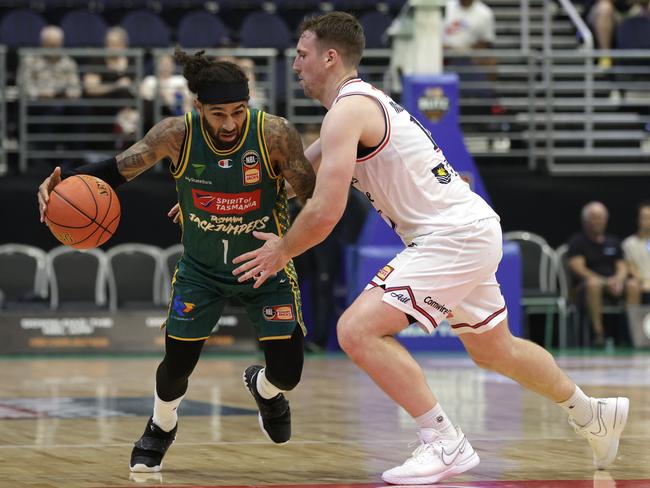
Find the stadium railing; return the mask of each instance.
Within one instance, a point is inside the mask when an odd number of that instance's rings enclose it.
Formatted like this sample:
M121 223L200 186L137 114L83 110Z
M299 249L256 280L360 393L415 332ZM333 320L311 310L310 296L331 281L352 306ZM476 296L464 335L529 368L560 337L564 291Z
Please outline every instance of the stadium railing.
M104 59L108 53L106 49L84 48L62 49L23 48L18 50L19 66L19 167L23 173L28 169L30 159L49 160L53 162L73 158L88 160L100 160L113 156L116 151L124 148L142 137L142 118L137 119L133 134L116 131L116 113L123 108L131 108L142 114L142 100L137 91L142 81L144 69L144 50L138 49L113 50L109 53L114 56L123 55L128 59L128 67L124 74L133 80L133 88L127 96L112 97L108 96L90 97L83 93L80 98L31 99L20 79L21 68L26 57L32 55L53 55L70 56L77 62L83 87L83 77L86 72L99 73L106 72L106 67L97 60Z
M4 174L7 170L6 148L5 148L7 136L6 127L6 96L5 96L7 88L6 83L6 50L5 46L0 45L0 174Z

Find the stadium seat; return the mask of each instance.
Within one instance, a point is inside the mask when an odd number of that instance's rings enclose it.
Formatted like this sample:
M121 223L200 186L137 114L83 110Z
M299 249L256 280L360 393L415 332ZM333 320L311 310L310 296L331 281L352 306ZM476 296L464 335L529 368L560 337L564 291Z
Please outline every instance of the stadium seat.
M162 287L162 297L166 299L168 298L171 292L171 281L176 269L177 264L184 250L183 244L178 243L163 250L162 255L163 256L164 272Z
M203 10L197 10L185 14L181 19L176 34L177 40L180 45L185 48L202 48L217 47L229 43L229 35L228 30L221 20L215 15Z
M292 42L290 32L286 24L282 18L276 14L258 11L248 14L242 24L239 34L241 46L248 48L275 48L281 51L291 46Z
M12 48L21 47L32 47L40 45L40 33L42 28L46 26L46 21L41 15L27 10L13 10L6 14L0 22L0 43Z
M65 37L65 46L73 48L80 47L103 47L107 28L106 24L102 17L96 14L83 10L74 10L66 13L60 23L60 27L63 29Z
M359 20L364 30L366 39L366 48L374 49L375 48L387 48L387 38L385 34L392 21L392 17L390 15L376 11L372 11L362 15Z
M33 246L22 244L2 244L0 248L0 290L3 296L3 303L0 308L10 309L17 308L34 308L45 304L44 300L47 296L46 253L41 249Z
M130 308L149 308L165 304L161 296L163 274L163 257L161 249L151 245L135 243L127 243L112 247L106 253L108 266L109 306L111 310Z
M650 49L650 17L638 15L625 19L619 26L616 31L617 47L621 49Z
M130 47L141 47L145 48L158 47L168 47L171 42L171 33L169 28L159 15L149 11L143 10L136 10L125 15L120 24L128 33Z
M78 309L83 310L103 308L107 303L106 291L107 265L105 253L99 249L92 249L81 251L65 246L59 246L47 252L47 268L50 291L50 309L55 310L64 310Z
M521 303L526 318L530 315L540 313L545 314L544 346L548 349L552 346L554 318L554 314L558 313L559 331L559 344L561 349L566 348L567 338L567 302L564 296L563 290L558 290L558 280L563 276L558 269L559 263L556 253L541 236L525 231L512 231L504 234L505 240L516 242L519 246L522 259L522 272L523 278ZM564 289L564 284L559 287Z

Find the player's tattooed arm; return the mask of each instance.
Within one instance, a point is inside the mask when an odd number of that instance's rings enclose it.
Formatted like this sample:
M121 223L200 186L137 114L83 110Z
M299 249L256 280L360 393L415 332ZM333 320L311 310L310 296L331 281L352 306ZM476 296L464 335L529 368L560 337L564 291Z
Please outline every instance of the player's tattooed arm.
M275 171L283 176L291 186L296 195L303 204L312 196L316 177L312 166L305 156L301 138L294 126L284 118L267 114L264 128L265 136L272 165Z
M178 163L180 150L186 133L184 117L171 117L164 119L151 128L147 134L140 140L116 157L119 172L128 182L164 158L170 158L174 165Z

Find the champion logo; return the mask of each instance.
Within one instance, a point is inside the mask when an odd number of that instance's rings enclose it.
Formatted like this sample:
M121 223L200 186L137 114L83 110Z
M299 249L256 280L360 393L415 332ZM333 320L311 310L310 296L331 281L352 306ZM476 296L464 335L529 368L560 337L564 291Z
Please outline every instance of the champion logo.
M218 161L218 165L220 168L227 169L232 167L233 166L232 161L232 159L222 159Z
M441 458L443 463L448 466L455 462L459 455L464 453L467 443L467 439L464 435L462 439L451 452L447 452L442 446L441 453Z

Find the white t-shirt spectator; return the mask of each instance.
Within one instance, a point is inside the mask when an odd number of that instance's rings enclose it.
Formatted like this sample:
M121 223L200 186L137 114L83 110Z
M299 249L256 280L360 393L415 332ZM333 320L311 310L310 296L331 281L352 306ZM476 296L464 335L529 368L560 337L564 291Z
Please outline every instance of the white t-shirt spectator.
M479 0L473 0L470 6L464 7L459 0L450 0L447 4L445 13L443 45L449 49L466 50L471 48L480 42L493 43L495 39L495 25L493 12L486 4Z

